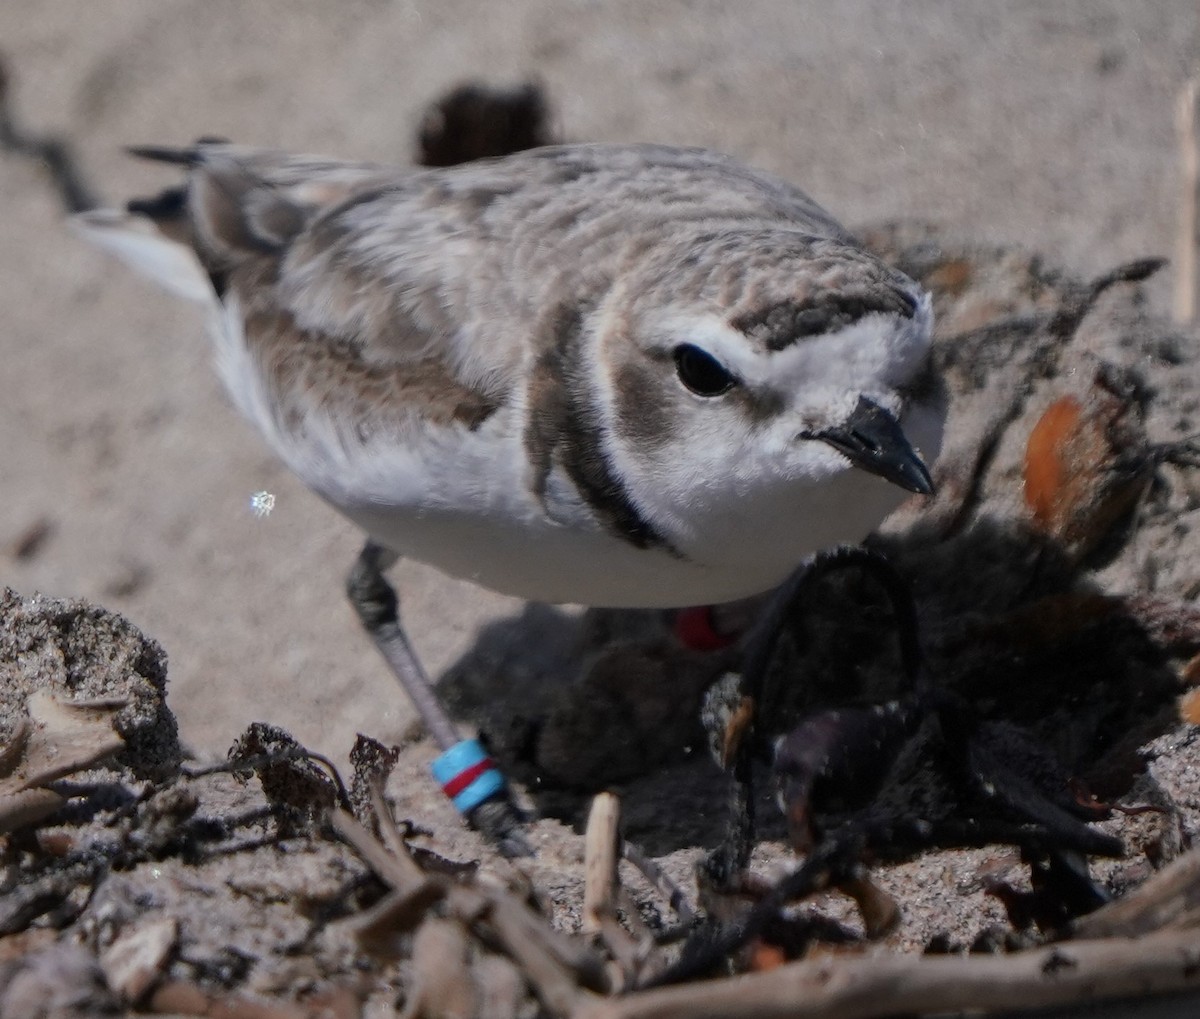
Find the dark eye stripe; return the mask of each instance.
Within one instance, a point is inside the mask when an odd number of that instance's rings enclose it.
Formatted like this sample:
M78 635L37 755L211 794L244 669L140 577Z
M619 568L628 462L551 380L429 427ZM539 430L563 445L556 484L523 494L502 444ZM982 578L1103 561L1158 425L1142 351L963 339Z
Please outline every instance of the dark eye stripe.
M738 381L718 360L699 347L691 344L682 344L675 349L674 356L677 373L684 386L694 393L704 397L714 397L722 395L734 387Z

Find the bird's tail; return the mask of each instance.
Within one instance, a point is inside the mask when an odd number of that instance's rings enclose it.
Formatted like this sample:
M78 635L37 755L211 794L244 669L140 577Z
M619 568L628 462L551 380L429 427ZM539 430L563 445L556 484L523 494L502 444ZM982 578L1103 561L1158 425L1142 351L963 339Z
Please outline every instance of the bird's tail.
M196 165L201 160L201 147L207 144L224 144L226 140L213 138L199 139L193 146L181 147L152 145L138 146L127 146L124 151L129 155L141 159L188 167Z
M72 227L86 239L116 256L136 271L160 284L174 295L204 303L211 303L215 296L214 282L195 253L187 210L188 188L184 185L169 188L152 197L130 200L124 210L96 209L71 217ZM204 138L187 147L131 146L126 151L137 158L190 168L202 162L204 145L224 143L224 139Z
M136 271L156 282L176 296L206 304L214 302L216 295L211 279L191 247L169 236L160 228L156 217L134 206L145 204L135 202L126 210L94 210L75 215L70 220L72 228L87 240L114 255Z

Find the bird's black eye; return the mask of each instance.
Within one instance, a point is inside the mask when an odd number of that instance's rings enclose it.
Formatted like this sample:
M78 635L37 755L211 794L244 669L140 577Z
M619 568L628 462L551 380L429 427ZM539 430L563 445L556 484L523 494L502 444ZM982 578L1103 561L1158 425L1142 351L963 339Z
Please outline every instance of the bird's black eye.
M717 360L699 347L689 344L682 344L674 350L674 357L678 376L683 384L691 391L703 397L714 397L726 393L736 385L737 379Z

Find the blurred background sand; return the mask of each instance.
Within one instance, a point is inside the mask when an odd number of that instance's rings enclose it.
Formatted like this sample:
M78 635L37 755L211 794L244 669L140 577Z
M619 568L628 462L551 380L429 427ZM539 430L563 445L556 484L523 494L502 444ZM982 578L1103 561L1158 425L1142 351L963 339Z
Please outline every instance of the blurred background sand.
M111 201L162 187L170 177L121 156L124 143L184 143L202 135L354 158L407 162L421 108L445 89L468 77L503 85L537 77L548 89L559 130L567 139L665 142L716 147L796 181L852 228L892 217L929 219L977 241L1017 242L1076 272L1090 273L1137 255L1170 254L1178 187L1172 120L1176 90L1200 62L1200 7L1192 0L1039 2L935 0L745 0L741 3L553 0L500 3L279 0L6 0L0 7L0 44L15 77L15 110L29 126L61 133L73 142L98 193ZM357 729L394 740L408 724L409 711L345 603L341 582L360 544L359 534L284 472L226 402L211 371L200 316L73 238L36 166L0 158L0 581L23 591L89 598L123 613L164 645L170 657L171 701L189 743L202 750L222 750L249 720L269 718L310 746L342 757ZM469 649L482 623L519 612L520 605L407 563L395 570L409 632L436 673ZM260 489L277 497L273 514L257 520L248 501ZM31 555L17 555L20 540L41 524L49 529ZM1153 285L1150 298L1166 307L1166 278Z

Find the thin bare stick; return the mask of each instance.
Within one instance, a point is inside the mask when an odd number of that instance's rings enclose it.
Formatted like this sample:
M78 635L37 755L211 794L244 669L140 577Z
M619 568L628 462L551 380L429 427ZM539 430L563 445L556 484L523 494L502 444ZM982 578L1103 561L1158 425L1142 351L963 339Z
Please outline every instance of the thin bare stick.
M396 855L348 812L338 808L330 813L330 824L340 838L352 847L381 879L396 891L357 919L356 928L360 938L386 952L390 950L389 936L394 931L412 929L434 902L444 897L448 913L465 926L487 931L502 949L519 965L546 1008L556 1015L568 1015L585 993L580 984L607 988L600 960L559 933L504 887L484 889L454 885L436 875L425 875L401 841ZM391 822L390 812L383 806L380 828L386 829Z
M394 855L359 822L348 811L338 808L330 812L330 823L337 835L355 850L385 884L403 893L411 892L425 880L425 875L410 857L405 861L400 856Z
M596 914L596 919L600 926L600 936L615 961L618 979L613 982L617 985L624 988L633 986L633 981L640 971L643 952L639 943L621 924L615 912L602 910Z
M634 843L623 840L620 847L623 858L638 870L647 881L667 900L669 905L679 918L681 928L688 929L695 923L695 914L683 889Z
M618 829L620 814L620 802L617 796L608 792L601 792L593 798L585 833L584 874L584 898L581 931L587 935L598 933L603 929L601 914L615 914L615 893L617 878Z
M382 842L400 864L399 869L408 872L410 883L418 883L424 879L424 873L413 858L408 846L398 829L391 811L381 791L376 784L371 787L371 802L378 820Z
M613 942L606 938L606 944L624 968L626 986L630 988L645 983L664 971L668 963L660 948L661 932L656 932L642 919L637 904L626 887L622 886L618 888L618 901L625 914L631 932L625 935L629 944L621 946L623 955L618 956ZM629 955L632 950L632 963L622 961Z
M345 928L353 935L363 949L380 958L397 958L403 954L401 936L410 933L426 920L434 906L444 898L449 888L448 882L434 875L410 891L392 890L372 906L344 920Z
M339 802L345 809L350 803L349 794L336 766L328 757L301 746L296 746L287 749L189 767L181 769L185 777L194 779L216 774L235 774L239 772L256 771L261 768L290 761L309 761L322 767L327 772L334 787Z
M503 951L519 966L545 1008L555 1016L569 1016L591 995L580 987L578 973L565 963L555 945L557 933L512 894L500 889L485 892L465 887L454 887L446 899L450 914L469 926L486 928Z
M827 956L733 979L700 982L581 1003L571 1019L830 1019L872 1019L899 1014L988 1010L999 1006L1015 1010L1200 989L1200 941L1194 932L1168 932L1138 938L1072 942L1005 956Z
M631 934L636 941L655 944L656 932L650 928L641 915L636 901L628 889L621 885L617 890L617 905L625 912L629 926Z
M570 936L553 928L547 919L534 911L526 902L507 891L497 890L490 893L490 902L503 902L520 920L526 938L538 940L552 955L574 975L577 981L594 990L607 990L609 986L608 976L602 959L582 940Z
M1186 82L1178 97L1176 113L1176 125L1180 148L1181 190L1175 260L1176 273L1173 312L1175 321L1181 324L1195 322L1200 306L1200 202L1200 101L1200 78L1195 77Z

